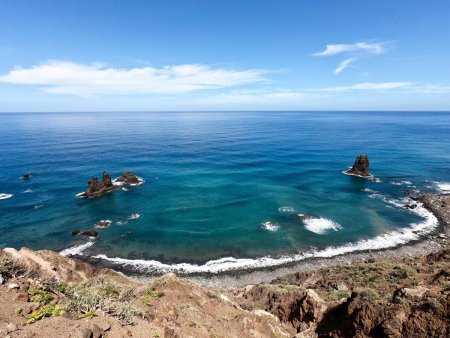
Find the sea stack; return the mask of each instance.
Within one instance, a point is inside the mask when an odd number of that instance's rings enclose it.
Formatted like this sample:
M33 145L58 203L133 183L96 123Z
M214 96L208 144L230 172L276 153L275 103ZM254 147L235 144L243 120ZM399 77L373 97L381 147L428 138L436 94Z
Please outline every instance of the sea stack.
M357 157L351 169L344 172L345 173L351 175L365 177L369 177L371 176L369 170L369 160L367 155L363 154L362 154L358 156Z
M126 172L120 177L113 181L110 176L108 172L104 171L102 175L101 181L96 177L92 177L88 182L88 187L86 191L75 195L79 198L93 198L101 196L107 193L111 192L120 188L120 185L124 184L132 186L136 186L142 184L143 180L137 176L130 172Z

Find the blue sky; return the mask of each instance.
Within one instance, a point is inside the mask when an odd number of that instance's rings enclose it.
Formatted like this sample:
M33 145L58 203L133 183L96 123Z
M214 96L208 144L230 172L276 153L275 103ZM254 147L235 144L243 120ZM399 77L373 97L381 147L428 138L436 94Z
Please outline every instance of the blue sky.
M28 111L191 110L450 110L450 2L446 0L382 0L276 1L252 0L114 1L44 1L2 0L0 4L0 112Z

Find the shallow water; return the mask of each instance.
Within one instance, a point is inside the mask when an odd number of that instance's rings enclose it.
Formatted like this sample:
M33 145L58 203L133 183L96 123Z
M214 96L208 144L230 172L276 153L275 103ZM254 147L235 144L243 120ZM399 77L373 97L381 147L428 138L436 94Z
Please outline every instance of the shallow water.
M275 265L287 259L300 259L306 255L332 255L347 250L367 249L401 244L418 238L411 228L432 229L436 221L420 207L413 210L402 208L405 191L415 189L435 191L448 189L450 178L450 113L304 112L246 112L242 113L96 113L0 114L0 193L14 195L0 201L0 246L62 249L84 245L69 252L105 258L120 257L119 264L137 262L146 271L178 269L202 271L214 271L233 267ZM115 178L128 169L145 179L144 185L116 191L98 199L77 199L75 195L86 188L87 180L94 175L100 177L105 169ZM379 182L341 174L362 151L370 156L372 174ZM99 220L112 220L112 225L98 230L101 236L94 242L70 236L73 230L91 230ZM25 173L33 174L30 180L18 179Z

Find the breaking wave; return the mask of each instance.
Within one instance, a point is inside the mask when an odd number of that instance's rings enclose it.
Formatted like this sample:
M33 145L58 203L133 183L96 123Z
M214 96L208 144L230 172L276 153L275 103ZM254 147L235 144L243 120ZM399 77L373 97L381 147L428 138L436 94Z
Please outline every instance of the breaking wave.
M59 253L60 255L64 256L79 255L83 255L83 251L84 251L95 244L95 241L93 240L90 241L80 245L70 247L63 250Z
M0 200L6 199L10 198L14 196L13 194L1 193L0 194Z
M278 223L269 221L268 221L261 223L263 229L270 231L277 231L280 227Z
M327 232L328 230L332 230L336 231L340 229L341 227L339 224L329 219L321 217L319 218L314 218L310 217L312 218L305 218L303 221L306 229L317 234L323 234Z

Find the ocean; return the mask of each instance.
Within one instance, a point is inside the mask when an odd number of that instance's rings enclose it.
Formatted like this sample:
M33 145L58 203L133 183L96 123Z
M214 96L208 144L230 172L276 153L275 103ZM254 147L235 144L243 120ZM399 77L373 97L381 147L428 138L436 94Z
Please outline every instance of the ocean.
M426 210L406 197L410 193L450 191L450 113L423 112L167 112L149 113L128 112L100 113L0 113L0 247L7 247L57 250L65 255L74 254L101 259L120 266L127 266L144 275L172 271L181 273L218 272L274 266L315 256L326 257L361 250L370 250L398 246L421 238L437 227L437 219ZM88 180L93 176L101 177L104 169L115 178L130 170L145 181L142 185L118 190L96 199L79 199L76 194L86 189ZM369 156L373 178L367 179L345 175L341 172L349 168L361 152ZM99 220L111 220L109 228L97 229L100 235L97 239L73 237L72 230L92 230ZM19 179L26 172L33 176L27 180ZM404 206L409 204L417 205L412 209Z

